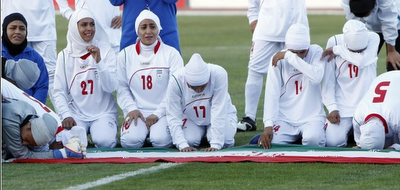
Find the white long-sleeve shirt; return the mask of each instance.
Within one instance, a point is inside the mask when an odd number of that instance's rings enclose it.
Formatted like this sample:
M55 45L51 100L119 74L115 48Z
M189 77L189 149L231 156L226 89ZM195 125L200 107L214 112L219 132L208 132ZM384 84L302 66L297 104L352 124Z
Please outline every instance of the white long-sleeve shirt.
M327 48L333 47L333 51L336 56L335 58L326 64L325 70L325 74L322 91L323 102L329 112L329 113L337 109L340 113L341 117L352 117L355 109L376 76L377 58L378 60L377 53L380 40L378 34L369 31L367 48L359 53L349 51L344 42L343 34L332 36L328 41L326 49Z
M398 18L400 14L400 1L396 0L376 0L376 4L369 16L363 18L357 17L350 11L349 0L342 0L341 5L346 15L346 19L349 20L353 19L358 20L366 24L366 27L370 30L379 33L383 33L384 38L385 42L395 47L395 43L398 36L398 29L400 29L400 23Z
M260 0L248 0L248 6L247 15L249 22L249 24L256 20L258 20L258 16L260 8Z
M286 33L288 29L292 24L296 23L300 23L308 27L308 23L305 0L263 0L260 4L260 10L259 10L257 26L254 32L252 41L259 40L271 41L276 42L284 42Z
M160 118L166 115L165 101L165 97L169 80L172 73L183 67L183 59L177 50L163 43L160 38L151 46L147 46L141 45L140 41L123 49L119 54L117 63L118 65L118 75L117 73L119 84L117 98L118 103L125 115L134 110L138 110L146 117L153 114Z
M119 47L121 36L121 28L115 29L111 28L111 23L113 18L121 15L119 7L113 5L107 0L75 0L75 10L79 10L79 9L83 8L87 9L91 11L94 17L96 24L96 36L97 40L103 43L110 43L112 47ZM68 0L57 0L62 16L69 19L74 11L68 5Z
M169 82L166 99L167 107L167 118L169 127L173 142L180 149L184 148L189 146L185 138L182 128L184 119L189 119L199 126L206 126L211 125L211 134L210 145L212 148L221 149L224 144L225 134L224 129L226 124L227 114L237 114L235 106L231 103L231 99L228 90L228 79L227 72L220 66L212 64L208 64L208 68L210 71L210 78L205 89L200 93L195 92L193 89L189 88L185 78L185 73L183 68L174 73Z
M53 94L58 113L62 121L65 117L77 117L83 121L93 121L105 115L110 115L115 116L118 114L116 105L114 99L113 92L117 89L118 83L116 73L116 60L114 52L107 46L99 44L98 46L101 54L101 61L97 64L91 55L84 60L78 57L73 57L68 54L68 50L65 49L58 54L55 77Z
M322 48L317 45L311 45L305 58L303 59L290 51L284 50L282 51L287 51L284 58L278 62L277 67L273 67L271 62L267 77L264 104L264 114L263 121L265 127L274 126L275 122L279 120L288 122L294 125L299 125L310 121L323 120L325 119L325 114L323 109L320 85L324 75L324 61L320 60L322 53Z
M386 137L385 148L389 146L393 146L396 150L400 150L400 144L391 142L394 137L394 142L400 142L400 87L400 71L390 71L380 75L375 79L363 98L360 102L356 109L354 114L353 121L354 137L357 145L359 145L360 136L361 134L360 130L360 126L364 124L368 119L372 117L376 117L380 119L384 125L385 129Z
M22 14L25 18L28 24L27 29L27 38L29 42L43 41L52 40L56 40L57 36L55 22L55 10L53 0L2 0L1 8L2 22L5 17L12 13L18 12Z

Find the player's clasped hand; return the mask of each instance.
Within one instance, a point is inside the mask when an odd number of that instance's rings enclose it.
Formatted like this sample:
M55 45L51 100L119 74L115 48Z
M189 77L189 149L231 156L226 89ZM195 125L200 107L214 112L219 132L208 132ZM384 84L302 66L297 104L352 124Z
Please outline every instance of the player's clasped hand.
M271 143L273 136L273 131L272 127L266 127L264 132L261 135L258 141L258 146L262 145L264 149L268 149L271 148Z
M91 45L89 46L87 46L86 49L89 53L91 53L92 56L96 62L97 63L99 63L101 60L100 49L98 47Z
M72 127L77 125L77 124L73 118L72 117L69 117L65 118L62 122L62 127L65 129L70 130Z
M332 111L332 112L328 114L327 118L329 121L330 122L333 124L339 124L340 122L340 115L338 110L336 110Z

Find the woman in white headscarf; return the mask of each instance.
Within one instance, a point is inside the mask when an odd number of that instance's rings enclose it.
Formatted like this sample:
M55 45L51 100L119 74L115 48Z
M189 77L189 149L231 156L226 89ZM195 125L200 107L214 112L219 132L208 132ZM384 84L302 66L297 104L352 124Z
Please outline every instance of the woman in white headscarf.
M95 38L96 26L92 13L86 9L82 9L73 13L69 21L67 36L67 47L58 54L54 87L55 109L60 117L64 128L69 129L76 125L85 127L87 132L91 134L92 141L96 147L105 147L112 148L116 146L117 142L116 136L118 125L117 118L118 114L116 104L114 100L113 92L117 89L116 64L115 54L108 45L97 43Z
M162 28L158 17L152 12L148 10L143 10L136 19L135 25L135 29L138 36L136 43L125 48L119 53L117 64L118 66L117 73L119 84L117 96L118 103L125 115L125 119L121 129L121 143L122 147L138 148L143 146L147 136L149 135L149 139L153 147L168 147L172 146L172 139L167 127L165 97L169 78L176 70L183 67L183 61L178 51L172 47L164 44L159 36L160 31Z
M301 138L303 145L308 145L325 147L325 131L324 127L325 119L325 113L323 109L320 85L324 75L324 61L320 59L323 51L321 47L317 45L310 45L310 39L309 28L301 24L297 23L292 25L286 33L285 42L286 49L275 54L272 58L267 77L264 107L264 115L263 119L265 130L261 135L257 143L265 148L271 148L271 143L286 144L293 143Z

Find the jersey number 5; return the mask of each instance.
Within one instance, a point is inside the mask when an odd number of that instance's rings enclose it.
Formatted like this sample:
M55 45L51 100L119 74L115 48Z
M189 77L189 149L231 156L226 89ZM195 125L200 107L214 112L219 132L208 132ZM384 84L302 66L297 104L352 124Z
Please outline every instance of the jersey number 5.
M380 103L384 101L387 91L386 89L381 89L381 87L389 86L390 85L390 81L384 81L380 83L376 86L375 91L376 94L380 96L376 97L373 98L373 103Z

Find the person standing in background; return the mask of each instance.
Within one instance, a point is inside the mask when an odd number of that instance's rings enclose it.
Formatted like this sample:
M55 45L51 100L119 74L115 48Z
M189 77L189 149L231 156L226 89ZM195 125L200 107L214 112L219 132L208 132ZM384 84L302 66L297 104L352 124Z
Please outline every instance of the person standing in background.
M122 21L122 17L120 12L119 7L114 6L107 0L75 0L75 10L80 10L82 7L91 11L97 24L96 29L96 37L99 42L109 44L117 55L120 50L121 31ZM60 8L60 12L64 18L69 19L74 11L71 7L68 6L68 0L58 0L57 2Z
M176 3L179 0L108 0L115 6L119 6L123 5L122 34L120 46L121 50L135 43L138 37L135 31L135 21L139 14L145 9L149 10L154 13L159 17L161 26L163 26L163 30L159 34L164 43L173 47L180 52L179 37L177 20L176 16L177 10Z
M258 105L262 90L264 77L268 72L268 66L273 55L283 49L285 44L285 35L289 27L293 24L300 23L308 27L308 21L307 17L306 4L304 0L262 0L259 4L260 9L259 11L257 25L255 28L252 39L253 43L250 53L250 59L248 65L248 73L245 88L245 115L238 125L238 129L256 130L256 116ZM258 5L255 0L253 5Z
M380 37L380 41L379 48L377 54L379 52L384 43L386 43L386 67L387 71L396 70L400 69L400 24L399 20L400 16L400 1L396 0L342 0L341 4L346 16L346 20L354 19L359 20L364 23L365 23L367 28L372 31L377 33Z

